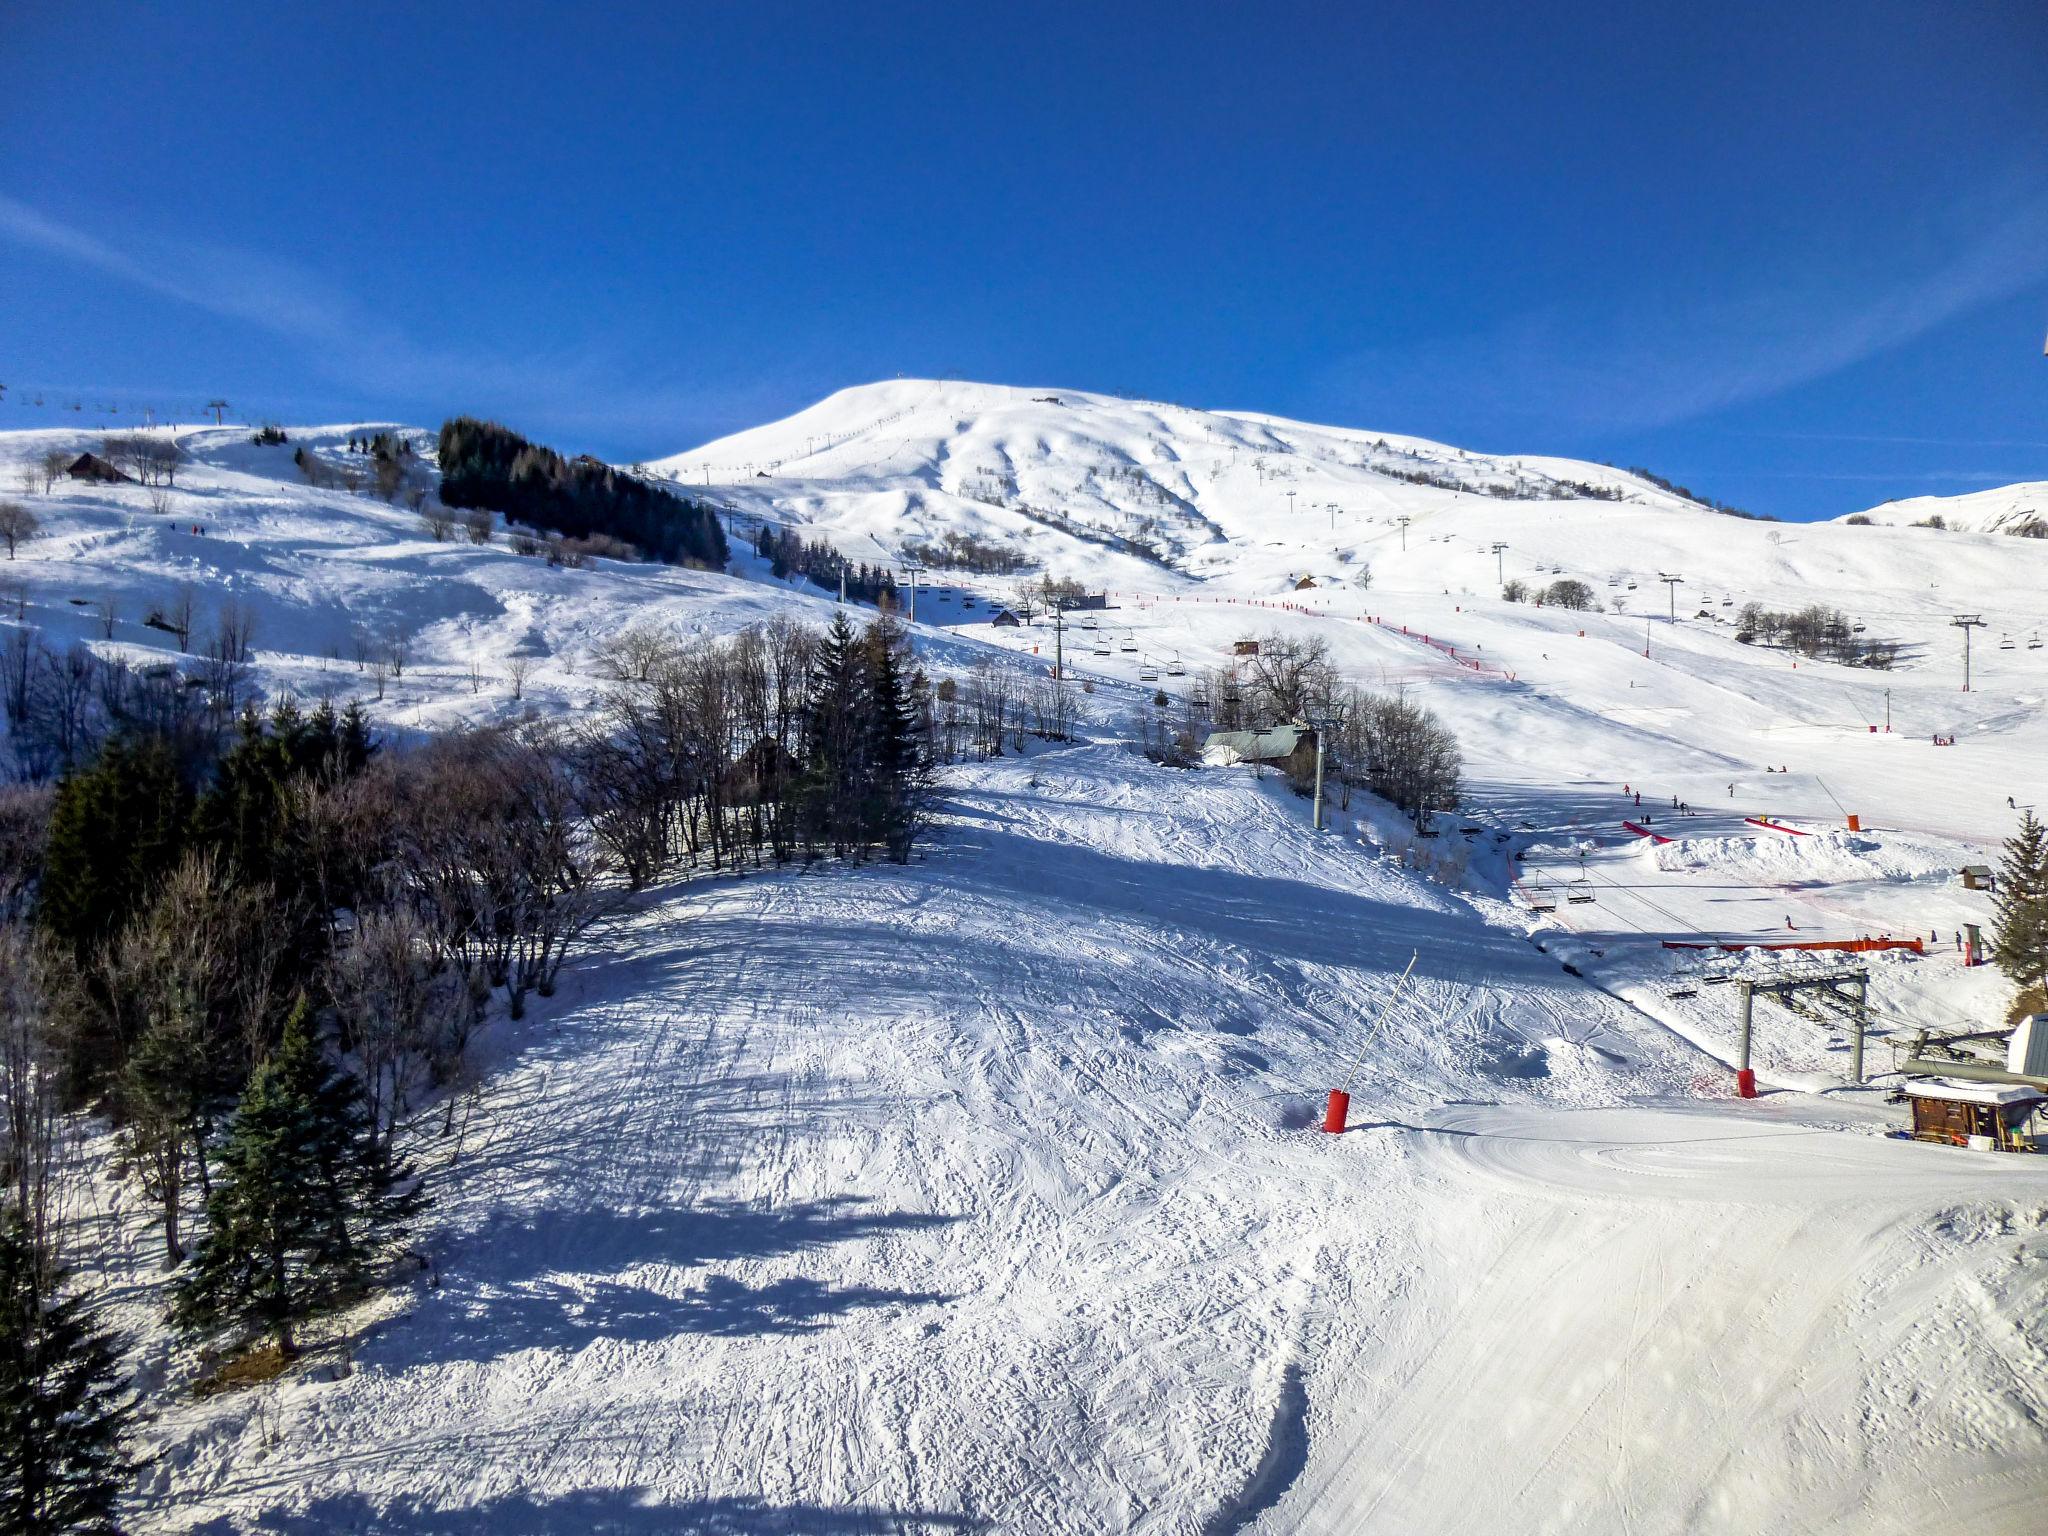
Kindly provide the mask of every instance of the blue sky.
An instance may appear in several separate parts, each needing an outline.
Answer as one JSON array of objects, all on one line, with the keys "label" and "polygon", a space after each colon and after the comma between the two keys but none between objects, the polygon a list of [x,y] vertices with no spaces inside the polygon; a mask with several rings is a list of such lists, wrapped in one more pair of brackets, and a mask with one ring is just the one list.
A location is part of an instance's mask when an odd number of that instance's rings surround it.
[{"label": "blue sky", "polygon": [[0,103],[0,426],[54,422],[69,401],[184,413],[217,392],[254,419],[490,413],[562,447],[626,459],[662,454],[796,409],[837,387],[902,373],[1093,389],[1435,436],[1472,447],[1642,463],[1726,501],[1788,517],[1830,515],[1886,499],[2048,475],[2048,7],[2032,0],[1677,5],[1595,4],[633,6],[108,4],[71,0],[0,9],[9,86]]}]

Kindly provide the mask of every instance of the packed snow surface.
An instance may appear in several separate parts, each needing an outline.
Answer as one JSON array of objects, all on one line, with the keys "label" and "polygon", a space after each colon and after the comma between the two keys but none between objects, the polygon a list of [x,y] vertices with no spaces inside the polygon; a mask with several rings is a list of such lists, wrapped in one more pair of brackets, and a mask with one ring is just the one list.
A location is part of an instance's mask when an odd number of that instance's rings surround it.
[{"label": "packed snow surface", "polygon": [[[1899,1143],[1891,1044],[2002,1018],[2010,989],[1954,949],[1990,901],[1956,882],[2048,788],[2046,541],[1968,530],[1744,522],[1607,467],[1058,390],[897,380],[649,467],[727,509],[739,542],[765,525],[891,564],[953,532],[1023,552],[1015,577],[926,569],[912,635],[934,676],[986,663],[1042,673],[1056,649],[1092,686],[1082,740],[950,771],[939,827],[911,865],[752,875],[652,892],[522,1025],[493,1025],[489,1068],[451,1136],[427,1144],[439,1205],[420,1241],[433,1269],[363,1316],[354,1350],[255,1393],[158,1399],[141,1531],[1815,1531],[2032,1530],[2048,1492],[2039,1431],[2048,1414],[2048,1174],[2029,1159]],[[32,626],[152,663],[177,647],[142,619],[181,585],[253,612],[266,687],[369,701],[388,730],[593,705],[603,642],[634,623],[712,635],[832,604],[741,551],[730,574],[617,563],[557,570],[496,543],[434,542],[403,509],[302,482],[293,446],[339,460],[349,423],[260,449],[229,427],[177,433],[190,459],[164,514],[137,487],[70,484],[26,500],[46,526],[5,569]],[[1324,639],[1349,677],[1427,703],[1465,747],[1467,802],[1427,840],[1362,795],[1313,832],[1306,803],[1246,766],[1169,771],[1129,750],[1131,717],[1271,633]],[[1793,963],[1664,945],[1917,935],[1924,950],[1857,956],[1871,971],[1873,1085],[1850,1088],[1842,1033],[1761,1006],[1753,1050],[1766,1097],[1733,1100],[1733,969]],[[148,1381],[187,1381],[193,1360],[155,1322],[161,1282],[138,1198],[109,1189],[110,1286]],[[1737,640],[1733,616],[1750,600],[1781,611],[1822,601],[1900,647],[1895,669],[1851,668]],[[1107,591],[1102,612],[997,629],[990,613],[1043,570]],[[1595,612],[1502,602],[1501,579],[1586,582]],[[0,434],[3,461],[97,441],[80,433]],[[1355,1094],[1347,1135],[1312,1129],[1336,1085]],[[1956,612],[1981,613],[1966,694]],[[398,639],[409,663],[380,680],[363,658]],[[1412,953],[1416,979],[1367,1041]]]}]

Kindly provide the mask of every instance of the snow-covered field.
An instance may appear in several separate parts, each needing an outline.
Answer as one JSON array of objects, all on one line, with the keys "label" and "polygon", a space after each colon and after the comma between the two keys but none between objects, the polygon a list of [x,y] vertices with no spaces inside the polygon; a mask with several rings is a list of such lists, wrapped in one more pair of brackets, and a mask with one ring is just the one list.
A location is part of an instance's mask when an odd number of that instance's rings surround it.
[{"label": "snow-covered field", "polygon": [[[1043,567],[1110,588],[1114,607],[1065,645],[1095,687],[1084,741],[953,771],[938,834],[910,866],[752,876],[656,892],[521,1025],[502,1024],[460,1148],[438,1148],[435,1272],[365,1318],[350,1370],[163,1409],[138,1529],[174,1531],[2031,1531],[2048,1496],[2048,1171],[2027,1159],[1901,1144],[1886,1084],[1847,1089],[1843,1042],[1766,1008],[1757,1021],[1762,1100],[1732,1098],[1733,1004],[1663,938],[1938,934],[1927,956],[1867,956],[1885,1029],[1995,1019],[2007,992],[1948,942],[1989,903],[1954,883],[2045,790],[2048,543],[1991,533],[1746,522],[1695,508],[1617,470],[1056,391],[899,381],[656,465],[729,505],[876,560],[951,529],[1023,545]],[[716,632],[831,605],[742,559],[731,576],[612,564],[557,571],[504,547],[430,542],[402,510],[301,484],[284,449],[204,429],[164,517],[129,486],[26,498],[50,529],[16,560],[34,624],[94,638],[93,602],[118,596],[117,646],[163,649],[140,616],[180,581],[254,607],[266,683],[347,698],[369,691],[355,635],[406,633],[411,661],[377,712],[396,727],[593,701],[593,647],[632,622]],[[1358,681],[1410,690],[1454,727],[1467,753],[1468,806],[1427,846],[1358,798],[1326,834],[1271,776],[1153,767],[1122,741],[1131,712],[1269,630],[1322,636]],[[991,629],[1007,580],[964,578],[920,593],[916,641],[931,670],[1046,664],[1050,628]],[[1905,648],[1896,670],[1873,673],[1738,644],[1724,618],[1751,599],[1779,609],[1826,601]],[[130,1197],[109,1279],[153,1381],[189,1366],[152,1325],[151,1243]],[[1619,616],[1502,603],[1495,560],[1510,578],[1585,579]],[[1512,500],[1391,478],[1392,470],[1479,485],[1610,486],[1626,500]],[[1413,953],[1417,980],[1357,1066],[1364,1030]],[[1974,693],[1960,692],[1959,611],[1981,612]],[[1351,1133],[1313,1131],[1325,1089],[1354,1090]],[[1151,521],[1163,563],[1103,545]],[[1529,885],[1595,897],[1530,911]],[[331,448],[361,427],[292,432]],[[3,435],[0,461],[51,440]],[[1659,572],[1683,575],[1673,625]],[[1663,846],[1622,829],[1648,811]]]}]

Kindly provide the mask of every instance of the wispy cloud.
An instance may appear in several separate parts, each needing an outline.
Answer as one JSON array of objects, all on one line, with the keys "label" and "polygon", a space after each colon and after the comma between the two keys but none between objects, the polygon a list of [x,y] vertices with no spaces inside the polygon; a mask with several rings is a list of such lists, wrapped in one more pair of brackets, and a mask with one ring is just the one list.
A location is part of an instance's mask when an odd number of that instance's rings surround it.
[{"label": "wispy cloud", "polygon": [[445,408],[531,412],[558,424],[682,447],[697,432],[726,430],[756,418],[752,411],[787,404],[789,385],[760,379],[739,391],[649,384],[598,348],[537,356],[424,346],[358,298],[293,264],[248,249],[145,232],[126,234],[119,245],[51,217],[28,204],[0,192],[0,238],[280,339],[297,351],[308,372],[367,396],[396,402],[437,401]]},{"label": "wispy cloud", "polygon": [[1530,312],[1485,333],[1446,337],[1414,347],[1379,349],[1347,359],[1332,373],[1327,386],[1370,410],[1399,409],[1405,400],[1429,424],[1439,417],[1606,432],[1652,428],[1689,420],[1819,379],[1925,335],[1954,318],[2044,282],[2042,252],[2048,249],[2048,194],[2037,180],[2018,193],[2008,186],[1958,205],[1924,227],[1955,235],[1949,254],[1916,260],[1900,241],[1887,281],[1859,286],[1843,278],[1849,259],[1816,258],[1805,267],[1758,272],[1753,286],[1714,293],[1673,290],[1646,279],[1646,289],[1604,303]]}]

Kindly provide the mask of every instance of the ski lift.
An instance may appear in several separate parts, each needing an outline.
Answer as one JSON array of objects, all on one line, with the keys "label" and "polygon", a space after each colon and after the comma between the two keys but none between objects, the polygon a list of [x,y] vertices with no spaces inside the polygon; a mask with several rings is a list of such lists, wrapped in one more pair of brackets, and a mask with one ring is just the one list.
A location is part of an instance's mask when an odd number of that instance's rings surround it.
[{"label": "ski lift", "polygon": [[1185,675],[1185,668],[1176,651],[1170,660],[1167,670],[1169,676],[1179,677]]},{"label": "ski lift", "polygon": [[1129,654],[1136,653],[1138,649],[1135,642],[1134,636],[1126,635],[1121,641],[1119,649],[1124,653]]},{"label": "ski lift", "polygon": [[1109,656],[1112,652],[1107,636],[1098,636],[1094,646],[1094,654],[1100,656]]},{"label": "ski lift", "polygon": [[1591,893],[1567,892],[1567,901],[1572,904],[1588,904],[1596,902],[1596,897]]},{"label": "ski lift", "polygon": [[1560,565],[1554,565],[1552,569],[1552,574],[1561,575],[1564,573],[1564,568]]},{"label": "ski lift", "polygon": [[1723,598],[1719,606],[1726,607],[1734,606],[1732,598]]},{"label": "ski lift", "polygon": [[1611,589],[1620,587],[1620,577],[1609,577],[1606,584]]},{"label": "ski lift", "polygon": [[2041,649],[2043,646],[2043,642],[2039,634],[2037,633],[2028,640],[2027,648],[2031,650]]},{"label": "ski lift", "polygon": [[1637,582],[1632,579],[1626,583],[1627,589],[1631,591],[1637,590]]},{"label": "ski lift", "polygon": [[1998,649],[2003,650],[2011,650],[2016,649],[2016,642],[2008,635],[2001,638]]},{"label": "ski lift", "polygon": [[1852,633],[1859,634],[1865,632],[1866,627],[1863,623],[1852,624]]},{"label": "ski lift", "polygon": [[1149,657],[1142,661],[1139,673],[1140,681],[1157,681],[1159,676],[1157,665]]}]

